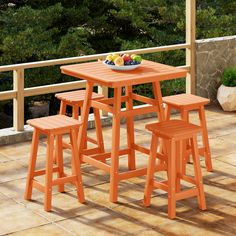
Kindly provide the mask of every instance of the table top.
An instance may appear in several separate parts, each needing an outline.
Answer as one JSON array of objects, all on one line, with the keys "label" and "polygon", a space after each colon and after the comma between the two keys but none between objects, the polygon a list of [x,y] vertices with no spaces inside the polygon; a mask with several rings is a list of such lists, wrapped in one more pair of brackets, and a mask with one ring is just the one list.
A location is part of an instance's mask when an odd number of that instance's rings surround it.
[{"label": "table top", "polygon": [[167,65],[145,60],[143,60],[140,66],[134,70],[128,71],[123,71],[113,70],[105,66],[101,61],[84,63],[64,66],[61,66],[61,72],[68,75],[91,82],[101,85],[114,88],[117,87],[133,85],[154,82],[165,80],[169,80],[179,78],[186,77],[187,71],[186,69],[176,68],[177,67]]}]

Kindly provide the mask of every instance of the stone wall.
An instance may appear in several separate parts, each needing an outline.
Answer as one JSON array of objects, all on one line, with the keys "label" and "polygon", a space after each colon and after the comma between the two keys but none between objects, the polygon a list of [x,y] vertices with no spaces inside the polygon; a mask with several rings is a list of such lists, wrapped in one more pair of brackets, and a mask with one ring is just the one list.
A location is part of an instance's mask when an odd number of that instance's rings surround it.
[{"label": "stone wall", "polygon": [[198,40],[196,42],[196,93],[201,96],[210,98],[212,102],[216,103],[217,102],[216,98],[217,90],[220,85],[220,78],[223,72],[224,68],[231,66],[236,66],[236,36],[229,36],[225,37],[215,38],[210,39]]}]

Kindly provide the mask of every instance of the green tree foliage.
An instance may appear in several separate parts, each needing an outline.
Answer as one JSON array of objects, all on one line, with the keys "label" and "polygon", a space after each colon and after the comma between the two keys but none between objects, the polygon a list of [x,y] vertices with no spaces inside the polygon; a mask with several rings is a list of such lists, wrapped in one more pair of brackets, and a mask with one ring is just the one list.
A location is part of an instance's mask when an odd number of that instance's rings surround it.
[{"label": "green tree foliage", "polygon": [[236,30],[235,26],[236,22],[236,2],[232,0],[215,0],[201,1],[199,0],[198,6],[197,17],[197,37],[200,38],[209,38],[213,37],[222,36],[232,35],[236,34]]},{"label": "green tree foliage", "polygon": [[[119,50],[163,45],[184,42],[185,38],[185,1],[163,0],[149,0],[145,1],[137,0],[100,0],[96,1],[90,0],[74,0],[70,1],[64,0],[60,1],[50,0],[10,0],[0,2],[0,7],[1,11],[0,20],[1,31],[0,38],[0,65],[7,64],[43,60],[48,59]],[[235,21],[236,3],[232,0],[198,0],[197,5],[197,38],[215,37],[225,35],[235,34]]]}]

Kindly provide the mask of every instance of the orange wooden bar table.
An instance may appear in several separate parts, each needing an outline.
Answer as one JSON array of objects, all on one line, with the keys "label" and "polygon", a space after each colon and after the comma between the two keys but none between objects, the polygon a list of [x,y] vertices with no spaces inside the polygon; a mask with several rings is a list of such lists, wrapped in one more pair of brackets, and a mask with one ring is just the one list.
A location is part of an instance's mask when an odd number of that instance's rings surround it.
[{"label": "orange wooden bar table", "polygon": [[[85,162],[110,173],[110,201],[117,202],[118,192],[118,185],[119,181],[130,178],[139,176],[146,175],[147,168],[142,168],[136,169],[135,158],[135,151],[139,151],[149,155],[150,150],[139,145],[135,144],[134,135],[134,127],[133,116],[152,112],[156,112],[160,121],[164,120],[164,114],[162,100],[162,96],[159,82],[165,80],[169,80],[186,76],[187,70],[174,67],[149,61],[143,60],[141,65],[136,69],[129,71],[124,71],[112,70],[104,65],[101,61],[64,66],[61,67],[61,72],[68,75],[87,81],[85,98],[81,117],[82,125],[79,131],[78,141],[80,158]],[[83,150],[86,139],[86,132],[90,107],[101,109],[113,114],[112,127],[112,148],[110,153],[91,154],[88,150]],[[93,89],[95,83],[100,85],[109,87],[114,89],[114,97],[112,98],[102,99],[98,101],[91,100]],[[148,98],[132,92],[132,86],[146,83],[152,83],[154,96],[154,99]],[[127,148],[120,150],[120,122],[121,118],[126,118],[127,128]],[[129,171],[119,173],[119,156],[123,155],[128,155],[128,165]],[[133,100],[140,101],[150,105],[140,108],[133,108]],[[111,166],[103,162],[104,158],[111,158]],[[126,106],[125,110],[121,109],[121,102],[125,102]],[[122,88],[125,87],[125,95],[122,97]]]}]

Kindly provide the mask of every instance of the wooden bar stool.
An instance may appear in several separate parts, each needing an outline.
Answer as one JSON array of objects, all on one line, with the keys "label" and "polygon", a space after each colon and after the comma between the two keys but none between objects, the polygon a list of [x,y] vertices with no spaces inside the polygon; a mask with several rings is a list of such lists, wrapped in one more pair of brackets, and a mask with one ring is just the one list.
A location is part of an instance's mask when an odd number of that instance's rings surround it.
[{"label": "wooden bar stool", "polygon": [[[60,105],[60,113],[61,115],[65,115],[67,106],[71,106],[72,108],[72,116],[74,119],[78,119],[79,114],[79,110],[82,108],[85,97],[85,90],[76,90],[78,91],[73,91],[69,92],[59,93],[55,95],[61,102]],[[97,145],[97,149],[93,151],[95,151],[95,153],[104,153],[104,145],[102,131],[102,126],[99,111],[98,109],[94,108],[94,110],[93,108],[96,131],[96,140],[93,138],[86,136],[87,141],[84,148],[86,149],[87,147],[87,142],[90,142]],[[95,100],[100,100],[100,99],[104,98],[104,96],[93,92],[92,95],[92,99]],[[70,146],[65,144],[63,145],[69,148]]]},{"label": "wooden bar stool", "polygon": [[[78,151],[76,135],[81,124],[76,120],[71,118],[64,115],[57,115],[53,116],[46,117],[29,120],[26,122],[34,128],[28,172],[25,194],[25,199],[30,200],[32,196],[32,191],[33,187],[44,193],[44,207],[45,211],[51,211],[52,189],[53,185],[58,185],[58,192],[64,192],[64,183],[75,183],[77,190],[77,195],[80,202],[82,203],[85,201],[84,196]],[[72,175],[68,176],[64,173],[63,163],[62,134],[69,134],[70,138],[72,153]],[[39,140],[39,134],[43,134],[47,136],[47,147],[46,168],[39,170],[35,170]],[[43,185],[34,178],[41,175],[45,175],[45,184]],[[57,163],[56,167],[53,166],[54,162],[53,161],[54,150],[55,151]],[[58,178],[53,181],[53,173],[57,171]],[[56,145],[54,148],[54,138],[56,138]]]},{"label": "wooden bar stool", "polygon": [[[168,193],[168,217],[172,219],[176,217],[176,201],[179,200],[197,196],[200,209],[205,210],[206,208],[205,198],[201,171],[197,145],[197,133],[202,131],[201,127],[181,120],[170,120],[146,125],[147,129],[152,132],[152,137],[149,162],[148,165],[147,176],[144,195],[144,205],[149,207],[151,199],[151,194],[153,189],[162,189]],[[186,175],[182,170],[183,166],[182,161],[183,161],[182,148],[184,139],[190,141],[190,146],[192,150],[195,178]],[[157,158],[162,159],[166,159],[168,180],[158,182],[154,180],[155,164]],[[166,155],[158,152],[157,153],[158,139],[163,139],[166,146]],[[185,190],[181,190],[180,180],[183,180],[192,184],[196,186]]]},{"label": "wooden bar stool", "polygon": [[[200,123],[201,128],[202,126],[202,135],[203,147],[199,149],[199,154],[205,157],[205,162],[207,170],[208,171],[212,171],[212,163],[210,149],[209,144],[208,133],[207,129],[205,113],[204,106],[205,105],[209,103],[209,99],[190,94],[178,94],[180,95],[175,95],[163,97],[163,102],[167,105],[166,110],[166,120],[170,120],[171,109],[175,109],[179,111],[180,111],[181,116],[182,120],[189,122],[189,112],[195,110],[199,111],[198,112]],[[186,162],[186,164],[189,159],[189,155],[188,154],[185,158]]]}]

